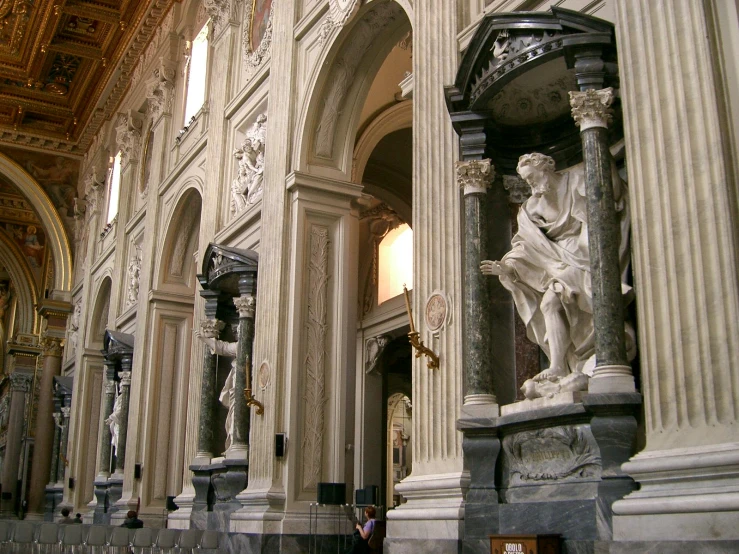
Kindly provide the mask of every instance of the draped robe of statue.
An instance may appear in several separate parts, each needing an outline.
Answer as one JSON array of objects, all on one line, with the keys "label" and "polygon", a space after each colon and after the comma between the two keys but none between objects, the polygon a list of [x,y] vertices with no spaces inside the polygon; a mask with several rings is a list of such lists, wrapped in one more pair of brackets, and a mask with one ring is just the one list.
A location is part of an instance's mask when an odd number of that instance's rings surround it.
[{"label": "draped robe of statue", "polygon": [[[550,182],[559,177],[559,184],[551,184],[556,187],[557,204],[549,203],[546,197],[531,196],[520,208],[517,219],[518,230],[512,241],[512,249],[502,258],[501,263],[511,267],[513,272],[499,275],[502,284],[513,296],[518,313],[526,326],[528,338],[539,345],[551,359],[544,315],[541,308],[545,291],[552,289],[557,291],[568,327],[569,343],[566,348],[565,359],[569,372],[591,374],[594,366],[594,330],[584,171],[580,165],[559,174],[550,173]],[[626,187],[614,170],[614,194],[620,227],[619,248],[622,288],[625,302],[631,301],[632,288],[625,282],[629,259],[628,236],[629,229],[628,198]],[[627,345],[633,358],[633,329],[627,324]],[[556,215],[552,216],[552,206]]]}]

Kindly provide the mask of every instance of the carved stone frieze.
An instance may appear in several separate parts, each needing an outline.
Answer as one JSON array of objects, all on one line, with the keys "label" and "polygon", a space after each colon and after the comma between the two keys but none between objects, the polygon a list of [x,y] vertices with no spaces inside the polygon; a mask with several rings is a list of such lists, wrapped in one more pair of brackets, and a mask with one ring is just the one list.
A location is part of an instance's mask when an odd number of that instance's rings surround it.
[{"label": "carved stone frieze", "polygon": [[232,3],[231,0],[203,0],[202,4],[208,16],[213,23],[214,33],[215,34],[229,18],[231,13],[231,7]]},{"label": "carved stone frieze", "polygon": [[503,446],[505,454],[504,469],[507,472],[510,486],[540,482],[585,479],[599,477],[601,470],[601,459],[597,444],[586,426],[563,426],[520,432],[504,437]]},{"label": "carved stone frieze", "polygon": [[309,284],[306,329],[307,342],[306,346],[303,403],[302,462],[302,490],[314,490],[320,480],[323,460],[324,423],[325,417],[324,411],[327,400],[325,377],[326,338],[327,334],[329,261],[329,232],[327,227],[313,224],[310,231],[310,246],[308,276]]},{"label": "carved stone frieze", "polygon": [[249,129],[239,148],[234,150],[234,156],[238,162],[238,173],[231,185],[231,214],[235,215],[256,202],[261,196],[263,188],[263,179],[267,114],[260,114],[253,125]]},{"label": "carved stone frieze", "polygon": [[397,20],[401,14],[401,9],[397,4],[390,2],[381,4],[368,11],[357,23],[353,31],[352,39],[343,47],[335,62],[328,79],[324,95],[325,100],[314,139],[314,149],[316,156],[328,159],[332,157],[334,141],[334,136],[339,117],[342,111],[347,92],[354,81],[356,71],[364,56],[377,36],[389,25]]},{"label": "carved stone frieze", "polygon": [[599,90],[589,90],[581,92],[570,91],[569,94],[573,117],[577,126],[583,131],[589,128],[596,127],[602,127],[607,128],[609,123],[613,120],[613,111],[610,107],[614,99],[614,92],[612,87]]},{"label": "carved stone frieze", "polygon": [[458,184],[463,189],[465,194],[485,193],[491,186],[495,176],[495,172],[490,159],[461,161],[456,162],[456,168]]}]

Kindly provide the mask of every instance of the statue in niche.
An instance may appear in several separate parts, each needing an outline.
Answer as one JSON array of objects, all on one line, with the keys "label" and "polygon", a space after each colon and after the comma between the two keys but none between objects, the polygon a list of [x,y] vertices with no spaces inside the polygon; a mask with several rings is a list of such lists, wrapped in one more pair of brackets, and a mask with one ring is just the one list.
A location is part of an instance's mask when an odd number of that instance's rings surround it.
[{"label": "statue in niche", "polygon": [[135,245],[135,253],[129,265],[128,270],[129,283],[126,302],[126,308],[137,303],[139,293],[140,277],[142,262],[141,251],[137,244]]},{"label": "statue in niche", "polygon": [[119,443],[121,419],[121,415],[123,407],[122,402],[122,395],[118,389],[116,396],[112,412],[104,422],[109,426],[111,434],[111,443],[115,456],[117,453]]},{"label": "statue in niche", "polygon": [[233,438],[234,428],[234,411],[236,388],[235,383],[236,365],[237,361],[236,359],[238,343],[234,342],[222,341],[215,338],[203,336],[200,330],[196,330],[195,335],[198,339],[208,346],[213,354],[232,357],[231,368],[219,396],[219,400],[224,407],[228,409],[225,427],[226,431],[226,435],[225,450],[227,451],[231,446]]},{"label": "statue in niche", "polygon": [[[551,157],[537,153],[520,156],[517,172],[531,187],[532,195],[521,207],[518,214],[518,231],[512,240],[512,249],[499,261],[484,260],[481,264],[482,274],[497,275],[504,287],[512,293],[518,312],[526,326],[528,338],[539,345],[550,359],[550,367],[525,382],[521,389],[527,399],[550,397],[560,392],[586,391],[595,361],[594,350],[594,329],[584,170],[582,165],[560,173],[555,172],[555,162]],[[613,170],[614,196],[620,228],[619,248],[622,288],[625,301],[632,300],[632,288],[624,281],[629,260],[628,240],[629,222],[627,188]],[[628,323],[626,330],[629,359],[633,359],[635,352],[634,330]]]},{"label": "statue in niche", "polygon": [[72,353],[76,352],[77,345],[78,341],[78,331],[80,322],[81,312],[81,300],[75,304],[74,310],[72,316],[70,316],[68,326],[69,324],[69,344],[71,348],[70,350]]},{"label": "statue in niche", "polygon": [[238,161],[238,173],[231,186],[232,199],[231,204],[231,214],[235,215],[251,204],[255,203],[263,188],[264,154],[267,114],[260,114],[253,125],[247,133],[245,138],[240,147],[234,150],[234,156]]}]

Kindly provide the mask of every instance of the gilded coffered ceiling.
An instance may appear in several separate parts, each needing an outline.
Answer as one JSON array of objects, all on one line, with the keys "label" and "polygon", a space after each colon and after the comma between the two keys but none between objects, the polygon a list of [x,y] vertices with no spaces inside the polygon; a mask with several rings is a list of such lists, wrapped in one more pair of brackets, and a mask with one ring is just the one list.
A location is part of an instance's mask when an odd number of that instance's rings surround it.
[{"label": "gilded coffered ceiling", "polygon": [[0,142],[77,154],[82,154],[100,125],[113,112],[126,89],[133,67],[174,0],[0,0]]}]

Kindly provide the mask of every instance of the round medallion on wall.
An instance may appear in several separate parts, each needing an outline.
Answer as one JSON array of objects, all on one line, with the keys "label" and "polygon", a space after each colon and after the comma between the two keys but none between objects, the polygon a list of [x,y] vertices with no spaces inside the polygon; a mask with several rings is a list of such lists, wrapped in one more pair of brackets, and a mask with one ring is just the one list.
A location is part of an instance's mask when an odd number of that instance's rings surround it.
[{"label": "round medallion on wall", "polygon": [[267,361],[264,361],[260,366],[258,370],[258,380],[260,388],[263,390],[267,388],[270,382],[270,367]]},{"label": "round medallion on wall", "polygon": [[448,307],[446,299],[441,293],[433,293],[429,298],[426,304],[425,314],[426,318],[426,323],[430,331],[436,331],[440,329],[446,320],[448,311]]}]

